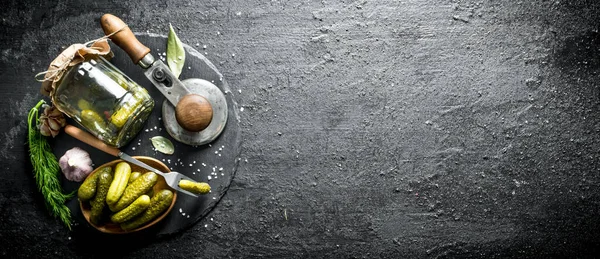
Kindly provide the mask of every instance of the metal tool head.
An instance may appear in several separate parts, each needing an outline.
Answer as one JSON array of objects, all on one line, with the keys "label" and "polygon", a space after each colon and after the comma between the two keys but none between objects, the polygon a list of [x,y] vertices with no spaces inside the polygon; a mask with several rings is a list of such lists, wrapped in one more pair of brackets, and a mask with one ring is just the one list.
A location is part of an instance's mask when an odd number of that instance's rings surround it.
[{"label": "metal tool head", "polygon": [[196,132],[189,131],[180,126],[176,118],[176,110],[173,104],[167,100],[163,101],[162,112],[162,116],[165,127],[167,131],[175,140],[192,146],[203,145],[211,142],[221,134],[225,127],[227,120],[228,109],[226,100],[224,94],[217,86],[206,80],[195,78],[189,78],[181,81],[192,94],[197,94],[209,101],[212,107],[213,115],[210,124],[203,130]]}]

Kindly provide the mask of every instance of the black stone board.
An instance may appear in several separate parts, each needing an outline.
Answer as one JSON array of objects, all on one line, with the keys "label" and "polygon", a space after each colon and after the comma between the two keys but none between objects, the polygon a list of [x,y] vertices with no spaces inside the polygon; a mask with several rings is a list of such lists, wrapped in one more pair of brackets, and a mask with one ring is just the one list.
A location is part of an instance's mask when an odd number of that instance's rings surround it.
[{"label": "black stone board", "polygon": [[[75,220],[75,236],[95,236],[107,242],[118,244],[124,238],[131,241],[131,236],[138,236],[137,240],[149,239],[179,232],[192,226],[211,211],[218,203],[227,190],[235,174],[239,161],[241,133],[237,112],[237,105],[232,98],[232,93],[219,71],[200,52],[185,44],[186,55],[185,66],[179,79],[196,78],[204,79],[212,82],[224,92],[228,105],[228,120],[224,130],[218,138],[209,144],[201,146],[191,146],[176,141],[166,132],[160,110],[165,97],[145,78],[142,68],[134,64],[124,52],[115,45],[110,43],[115,56],[110,60],[113,64],[134,81],[146,88],[155,102],[155,106],[143,129],[126,145],[119,149],[132,156],[146,156],[158,159],[175,171],[182,173],[198,181],[208,182],[211,186],[211,193],[196,198],[182,193],[178,193],[178,199],[171,212],[163,221],[149,229],[138,233],[127,234],[123,237],[101,233],[88,224],[81,213],[78,200],[74,198],[68,203]],[[89,152],[94,164],[94,169],[117,158],[104,153],[65,134],[61,134],[51,141],[54,154],[59,158],[70,148],[80,147]],[[136,34],[139,40],[150,49],[155,58],[160,59],[166,51],[166,37],[160,35]],[[150,138],[156,136],[164,136],[171,140],[175,147],[175,154],[167,155],[154,150]],[[67,180],[61,176],[63,188],[68,192],[76,191],[81,183],[73,182]],[[69,118],[69,123],[76,125],[74,121]]]}]

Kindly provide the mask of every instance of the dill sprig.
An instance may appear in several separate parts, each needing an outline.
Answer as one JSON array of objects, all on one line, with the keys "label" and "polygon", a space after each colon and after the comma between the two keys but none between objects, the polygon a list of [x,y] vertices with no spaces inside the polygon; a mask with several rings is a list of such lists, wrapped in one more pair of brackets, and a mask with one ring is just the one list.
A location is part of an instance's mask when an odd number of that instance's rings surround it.
[{"label": "dill sprig", "polygon": [[38,128],[39,120],[39,110],[46,101],[40,100],[35,107],[30,110],[28,114],[28,139],[30,158],[33,167],[36,183],[45,200],[45,204],[50,213],[53,217],[58,218],[71,230],[71,214],[70,209],[65,205],[66,201],[72,197],[74,193],[64,194],[58,178],[58,174],[60,170],[59,164],[57,158],[52,152],[51,148],[45,136],[42,136]]}]

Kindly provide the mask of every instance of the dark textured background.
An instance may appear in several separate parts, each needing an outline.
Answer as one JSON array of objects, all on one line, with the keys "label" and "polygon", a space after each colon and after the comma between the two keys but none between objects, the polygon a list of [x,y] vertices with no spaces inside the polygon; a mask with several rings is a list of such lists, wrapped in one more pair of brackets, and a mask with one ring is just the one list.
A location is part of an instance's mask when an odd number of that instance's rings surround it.
[{"label": "dark textured background", "polygon": [[[98,253],[83,244],[86,237],[72,236],[59,222],[48,216],[33,180],[25,144],[26,113],[41,97],[33,74],[43,71],[62,47],[100,37],[99,18],[106,11],[121,17],[135,30],[167,35],[169,22],[175,25],[182,42],[198,47],[222,72],[244,110],[240,112],[243,141],[240,167],[228,193],[206,218],[182,233],[113,253],[134,258],[244,257],[344,257],[593,257],[599,252],[600,140],[599,33],[600,1],[494,1],[490,0],[454,1],[276,1],[233,0],[229,1],[83,1],[29,1],[5,0],[0,3],[0,105],[3,121],[0,125],[0,256],[63,258],[84,257]],[[111,248],[97,246],[106,253]]]}]

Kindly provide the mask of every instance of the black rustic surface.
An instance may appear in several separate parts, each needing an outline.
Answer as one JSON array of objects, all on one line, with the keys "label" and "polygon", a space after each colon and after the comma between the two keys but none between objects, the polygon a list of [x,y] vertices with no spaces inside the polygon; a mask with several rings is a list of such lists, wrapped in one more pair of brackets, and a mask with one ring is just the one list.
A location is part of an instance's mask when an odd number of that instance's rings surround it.
[{"label": "black rustic surface", "polygon": [[[0,3],[0,84],[2,117],[6,120],[0,124],[1,165],[0,198],[0,256],[68,258],[107,254],[131,258],[250,257],[344,258],[529,257],[596,257],[600,243],[600,163],[600,86],[600,38],[598,32],[600,1],[500,1],[486,0],[396,1],[390,0],[368,1],[183,1],[28,1],[6,0]],[[240,165],[230,188],[216,208],[194,226],[178,234],[114,249],[97,244],[86,245],[86,236],[73,235],[56,220],[50,217],[34,184],[26,146],[26,113],[41,97],[33,75],[43,70],[63,47],[100,36],[99,17],[108,12],[121,17],[137,30],[166,35],[172,22],[183,42],[204,51],[228,82],[239,105],[243,140]]]}]

